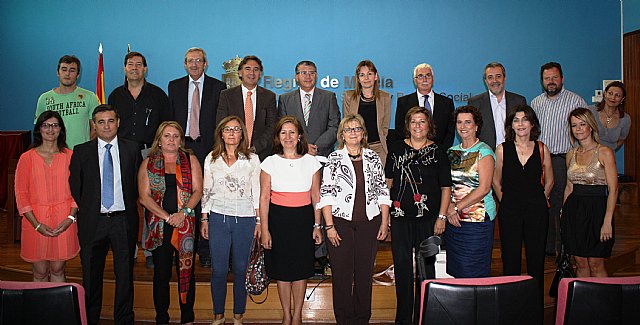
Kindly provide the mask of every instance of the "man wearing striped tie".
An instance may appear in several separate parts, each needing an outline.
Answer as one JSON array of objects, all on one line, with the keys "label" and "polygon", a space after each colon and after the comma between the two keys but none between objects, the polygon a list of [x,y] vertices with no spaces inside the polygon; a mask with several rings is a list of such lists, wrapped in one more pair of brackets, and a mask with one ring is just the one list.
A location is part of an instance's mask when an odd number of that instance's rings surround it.
[{"label": "man wearing striped tie", "polygon": [[549,62],[541,66],[541,82],[544,92],[533,99],[531,105],[539,120],[541,127],[541,132],[539,140],[547,145],[551,153],[551,157],[554,174],[554,185],[550,196],[549,225],[547,238],[546,253],[550,255],[556,255],[556,243],[560,242],[559,225],[560,212],[563,202],[563,196],[567,177],[566,154],[571,147],[568,130],[568,115],[574,109],[580,107],[587,107],[585,100],[575,93],[563,88],[563,75],[561,65],[556,62]]},{"label": "man wearing striped tie", "polygon": [[335,93],[321,89],[316,88],[317,76],[317,69],[315,63],[308,61],[300,61],[295,68],[295,79],[300,88],[284,94],[279,97],[278,106],[278,110],[279,116],[290,115],[296,117],[302,125],[309,144],[309,154],[314,155],[326,156],[333,151],[336,140],[337,130],[341,117]]}]

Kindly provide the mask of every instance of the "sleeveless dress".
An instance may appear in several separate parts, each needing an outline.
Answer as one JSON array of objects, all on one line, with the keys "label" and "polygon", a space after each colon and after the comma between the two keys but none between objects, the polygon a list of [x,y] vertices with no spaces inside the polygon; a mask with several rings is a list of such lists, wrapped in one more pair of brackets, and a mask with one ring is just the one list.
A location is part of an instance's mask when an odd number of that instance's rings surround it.
[{"label": "sleeveless dress", "polygon": [[573,190],[563,206],[563,212],[561,221],[562,239],[568,254],[583,257],[598,257],[605,258],[610,257],[615,237],[615,226],[612,219],[613,238],[604,242],[600,242],[600,231],[603,223],[606,210],[608,190],[603,166],[598,159],[599,145],[594,151],[590,162],[586,165],[579,165],[576,161],[576,150],[571,158],[566,178],[573,183]]}]

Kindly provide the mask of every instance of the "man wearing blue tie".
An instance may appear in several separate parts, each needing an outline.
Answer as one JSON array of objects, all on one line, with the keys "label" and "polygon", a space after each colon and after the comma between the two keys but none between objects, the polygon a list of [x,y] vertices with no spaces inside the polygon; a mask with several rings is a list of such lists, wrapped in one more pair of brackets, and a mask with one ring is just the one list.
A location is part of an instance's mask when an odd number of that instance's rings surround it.
[{"label": "man wearing blue tie", "polygon": [[395,133],[402,139],[409,136],[408,134],[403,134],[405,127],[405,116],[409,109],[416,106],[425,107],[432,114],[432,118],[436,127],[436,142],[441,148],[446,149],[452,146],[455,135],[455,130],[453,116],[454,104],[452,99],[434,92],[433,88],[435,76],[432,68],[429,64],[421,63],[414,68],[413,79],[417,91],[398,98],[396,107],[395,122]]},{"label": "man wearing blue tie", "polygon": [[136,202],[138,198],[137,183],[137,171],[142,159],[137,143],[117,138],[119,118],[115,108],[109,105],[99,105],[93,112],[93,120],[97,138],[76,146],[71,159],[69,181],[72,195],[79,208],[78,217],[78,233],[81,249],[80,255],[83,273],[83,285],[85,289],[88,324],[95,324],[99,322],[102,303],[103,277],[106,256],[110,247],[113,253],[113,262],[116,284],[114,303],[114,319],[116,324],[134,324],[133,301],[133,271],[134,251],[138,233],[138,218]]}]

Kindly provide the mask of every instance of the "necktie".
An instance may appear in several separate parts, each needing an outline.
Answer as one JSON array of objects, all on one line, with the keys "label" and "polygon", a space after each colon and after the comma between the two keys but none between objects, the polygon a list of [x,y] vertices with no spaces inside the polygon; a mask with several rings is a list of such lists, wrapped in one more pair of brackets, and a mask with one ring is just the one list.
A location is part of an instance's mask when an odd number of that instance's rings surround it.
[{"label": "necktie", "polygon": [[114,195],[113,191],[114,183],[113,160],[110,150],[113,144],[106,144],[105,147],[106,151],[103,160],[103,167],[102,190],[102,198],[103,206],[108,209],[113,205],[114,201]]},{"label": "necktie", "polygon": [[303,109],[304,119],[307,126],[308,126],[310,114],[311,104],[312,104],[311,99],[311,94],[305,94],[304,108]]},{"label": "necktie", "polygon": [[424,107],[428,109],[432,114],[433,112],[428,100],[429,96],[430,95],[426,95],[422,97],[424,97]]},{"label": "necktie", "polygon": [[192,101],[190,118],[189,123],[189,135],[193,140],[197,139],[200,135],[199,126],[200,104],[200,93],[198,85],[199,83],[198,81],[194,81],[194,89],[192,97]]},{"label": "necktie", "polygon": [[247,130],[247,134],[249,139],[249,145],[251,145],[252,135],[254,124],[254,117],[253,108],[252,97],[251,99],[252,92],[248,91],[246,99],[244,108],[245,118],[245,122]]}]

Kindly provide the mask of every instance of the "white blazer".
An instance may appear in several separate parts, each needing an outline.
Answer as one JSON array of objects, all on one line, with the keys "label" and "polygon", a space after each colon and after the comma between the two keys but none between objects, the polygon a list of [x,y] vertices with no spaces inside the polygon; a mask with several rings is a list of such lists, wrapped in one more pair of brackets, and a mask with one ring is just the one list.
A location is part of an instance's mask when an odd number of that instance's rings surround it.
[{"label": "white blazer", "polygon": [[[346,148],[333,151],[328,157],[328,163],[324,166],[322,183],[320,191],[320,201],[315,208],[320,209],[325,206],[332,206],[332,216],[339,217],[351,221],[353,210],[355,193],[356,179],[355,171],[352,162],[348,156]],[[363,170],[364,176],[367,218],[370,220],[381,213],[380,205],[386,205],[391,206],[391,201],[385,179],[383,167],[380,159],[377,153],[370,149],[363,148],[362,154],[363,160]]]}]

